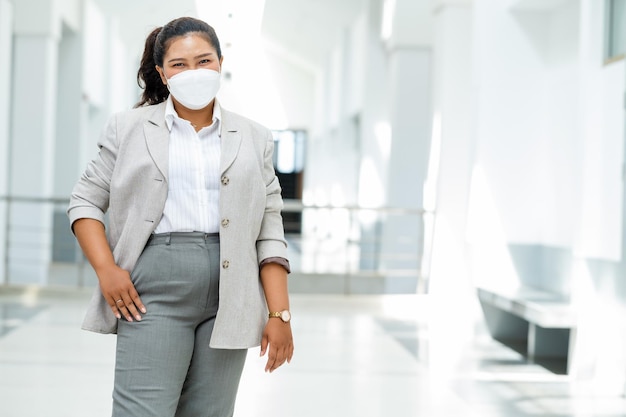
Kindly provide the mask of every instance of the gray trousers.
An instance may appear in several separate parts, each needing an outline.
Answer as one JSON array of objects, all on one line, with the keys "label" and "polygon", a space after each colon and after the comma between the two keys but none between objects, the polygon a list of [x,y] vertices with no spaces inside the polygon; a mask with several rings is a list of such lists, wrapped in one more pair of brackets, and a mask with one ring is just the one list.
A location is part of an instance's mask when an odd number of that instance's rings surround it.
[{"label": "gray trousers", "polygon": [[130,276],[147,310],[140,322],[119,321],[113,399],[113,417],[229,417],[233,415],[236,396],[247,353],[246,349],[234,350],[212,349],[209,345],[219,301],[219,236],[194,233],[153,234]]}]

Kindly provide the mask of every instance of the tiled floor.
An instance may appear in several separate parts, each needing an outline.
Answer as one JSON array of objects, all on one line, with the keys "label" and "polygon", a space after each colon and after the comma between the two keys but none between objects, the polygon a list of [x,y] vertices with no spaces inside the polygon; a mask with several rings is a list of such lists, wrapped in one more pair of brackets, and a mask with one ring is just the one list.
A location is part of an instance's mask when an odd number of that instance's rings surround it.
[{"label": "tiled floor", "polygon": [[[474,305],[452,308],[430,296],[381,296],[293,295],[292,300],[296,354],[291,364],[271,374],[263,373],[264,360],[258,357],[258,349],[251,349],[242,382],[235,415],[241,417],[376,417],[383,416],[406,417],[538,417],[609,417],[626,416],[625,398],[592,395],[563,375],[556,375],[535,364],[529,363],[517,353],[493,341],[486,335]],[[85,292],[18,290],[0,287],[0,417],[97,417],[109,415],[115,337],[80,331],[79,326],[89,294]]]}]

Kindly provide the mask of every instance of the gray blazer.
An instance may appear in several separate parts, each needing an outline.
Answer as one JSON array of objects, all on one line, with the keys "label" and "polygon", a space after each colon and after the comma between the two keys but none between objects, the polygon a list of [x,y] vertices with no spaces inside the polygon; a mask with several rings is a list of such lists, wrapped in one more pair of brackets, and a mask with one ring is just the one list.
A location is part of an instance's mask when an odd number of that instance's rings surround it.
[{"label": "gray blazer", "polygon": [[[222,109],[221,136],[221,182],[219,208],[221,218],[230,220],[220,229],[220,304],[210,345],[216,348],[247,348],[259,345],[267,318],[267,308],[259,275],[259,262],[270,257],[286,257],[286,246],[280,212],[283,205],[280,186],[275,174],[272,161],[273,137],[268,129],[241,116]],[[107,236],[116,263],[125,270],[132,271],[145,245],[161,218],[168,192],[168,176],[169,132],[165,123],[165,102],[115,114],[110,119],[98,143],[100,149],[97,158],[90,162],[72,192],[68,213],[71,225],[79,218],[91,218],[103,222],[108,209]],[[84,329],[104,333],[116,333],[117,321],[97,286],[89,306],[83,324]]]}]

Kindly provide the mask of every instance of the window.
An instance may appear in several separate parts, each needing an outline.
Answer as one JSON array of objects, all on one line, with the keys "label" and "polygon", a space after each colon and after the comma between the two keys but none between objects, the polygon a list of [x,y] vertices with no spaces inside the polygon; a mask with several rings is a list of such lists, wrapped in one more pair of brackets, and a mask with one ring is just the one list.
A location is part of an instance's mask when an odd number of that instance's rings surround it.
[{"label": "window", "polygon": [[284,130],[280,131],[273,131],[275,144],[274,159],[274,167],[281,173],[298,173],[303,171],[304,167],[304,157],[306,134],[305,130]]},{"label": "window", "polygon": [[[302,200],[303,188],[303,181],[305,157],[305,151],[307,132],[303,130],[282,130],[273,132],[275,146],[274,151],[274,167],[281,186],[281,193],[284,200]],[[297,234],[301,233],[302,216],[302,212],[298,210],[283,210],[282,215],[285,233],[293,233]]]},{"label": "window", "polygon": [[606,7],[607,38],[606,47],[606,60],[613,60],[623,58],[626,56],[626,0],[606,0]]}]

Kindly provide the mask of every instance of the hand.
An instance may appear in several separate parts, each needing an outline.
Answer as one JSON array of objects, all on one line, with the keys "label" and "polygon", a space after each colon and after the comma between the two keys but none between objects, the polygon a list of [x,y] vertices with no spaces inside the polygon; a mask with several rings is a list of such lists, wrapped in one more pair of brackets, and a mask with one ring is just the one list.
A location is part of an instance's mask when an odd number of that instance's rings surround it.
[{"label": "hand", "polygon": [[116,317],[120,319],[122,315],[130,322],[134,321],[133,318],[140,322],[142,318],[139,312],[146,313],[146,309],[141,300],[130,278],[129,272],[115,265],[113,265],[97,271],[99,281],[102,294]]},{"label": "hand", "polygon": [[281,320],[277,318],[271,318],[266,325],[262,338],[260,356],[264,356],[269,347],[268,360],[265,368],[265,372],[272,372],[285,363],[285,361],[289,363],[292,359],[294,348],[290,323],[285,323]]}]

